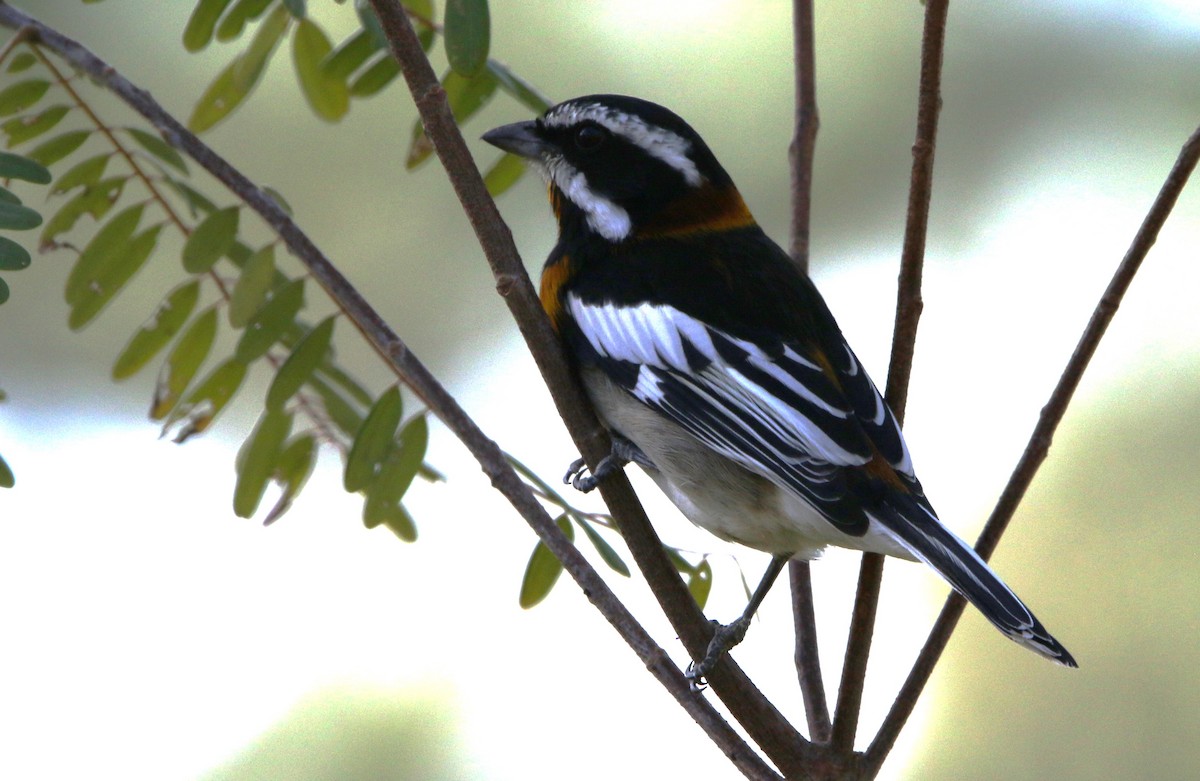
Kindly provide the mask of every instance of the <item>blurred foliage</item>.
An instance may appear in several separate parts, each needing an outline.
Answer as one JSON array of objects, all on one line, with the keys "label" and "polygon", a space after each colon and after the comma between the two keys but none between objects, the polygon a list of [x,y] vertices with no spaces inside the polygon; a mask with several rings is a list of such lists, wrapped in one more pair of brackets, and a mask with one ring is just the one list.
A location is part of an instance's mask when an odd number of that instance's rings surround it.
[{"label": "blurred foliage", "polygon": [[[33,147],[26,155],[0,152],[0,177],[51,186],[38,249],[77,255],[64,288],[71,331],[86,329],[159,251],[164,233],[181,238],[180,274],[118,356],[110,371],[115,381],[132,377],[164,353],[148,415],[180,444],[206,431],[243,389],[253,368],[272,375],[260,417],[237,454],[233,509],[240,518],[256,516],[271,484],[279,488],[276,500],[262,518],[267,525],[282,517],[305,486],[322,445],[332,446],[344,459],[344,490],[363,495],[363,523],[367,528],[386,527],[405,542],[416,541],[418,527],[402,502],[415,477],[441,479],[424,460],[428,444],[426,413],[419,410],[405,420],[401,391],[395,384],[376,396],[336,359],[334,314],[311,325],[305,274],[280,269],[275,259],[278,237],[254,247],[247,238],[240,204],[222,206],[196,181],[181,154],[149,127],[114,125],[101,118],[89,88],[40,46],[18,40],[4,50],[10,83],[0,82],[0,128],[9,149]],[[352,7],[359,28],[335,46],[302,4],[274,0],[198,0],[183,32],[183,46],[190,53],[248,36],[247,46],[224,67],[195,103],[188,126],[199,134],[228,119],[253,93],[280,45],[290,37],[296,82],[315,116],[333,123],[343,118],[355,101],[378,95],[399,73],[373,11],[361,0]],[[449,1],[443,25],[435,22],[433,0],[416,0],[406,6],[427,52],[441,37],[451,66],[441,79],[456,120],[462,124],[476,115],[499,90],[536,113],[550,105],[537,89],[489,55],[490,23],[486,0]],[[570,534],[575,523],[610,569],[628,577],[628,566],[595,527],[614,528],[608,516],[580,511],[530,471],[513,462],[540,497],[561,511],[560,524]],[[563,567],[539,541],[522,582],[520,604],[528,608],[546,598]],[[43,224],[40,214],[0,188],[0,230],[28,230]],[[517,157],[505,154],[484,175],[495,196],[513,186],[525,168]],[[673,548],[670,554],[703,607],[712,577],[706,561],[693,565]],[[0,236],[0,269],[17,270],[30,264],[28,250]],[[433,152],[419,121],[413,127],[407,167],[416,168]],[[13,485],[11,469],[0,459],[0,487]],[[228,336],[236,337],[232,354],[221,355]],[[289,209],[281,194],[267,190],[282,208]],[[0,279],[0,303],[8,294]]]},{"label": "blurred foliage", "polygon": [[249,781],[253,779],[287,779],[291,781],[438,781],[463,778],[452,709],[445,694],[417,692],[360,692],[352,690],[326,690],[304,698],[289,714],[225,766],[205,776],[206,781]]}]

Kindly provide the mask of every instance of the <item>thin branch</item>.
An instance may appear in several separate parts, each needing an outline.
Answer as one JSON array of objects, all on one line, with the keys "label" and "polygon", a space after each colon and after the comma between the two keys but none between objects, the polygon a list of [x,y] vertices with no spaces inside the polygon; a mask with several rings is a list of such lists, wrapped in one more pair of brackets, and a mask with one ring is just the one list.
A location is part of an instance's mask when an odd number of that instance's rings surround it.
[{"label": "thin branch", "polygon": [[[790,253],[793,261],[803,273],[808,273],[813,170],[815,147],[819,121],[815,90],[815,46],[813,0],[793,0],[793,19],[795,105],[794,136],[789,150],[792,215],[790,238]],[[828,743],[830,736],[830,717],[820,662],[810,568],[808,562],[789,562],[789,578],[792,600],[795,641],[794,658],[811,739],[818,743]]]},{"label": "thin branch", "polygon": [[[927,0],[923,34],[916,139],[914,143],[908,209],[897,296],[897,309],[886,393],[886,398],[898,420],[903,423],[918,323],[922,309],[921,282],[931,194],[937,123],[941,100],[940,89],[948,0]],[[883,556],[864,553],[834,722],[834,748],[846,752],[853,750],[883,570]]]},{"label": "thin branch", "polygon": [[[478,236],[501,293],[509,307],[546,382],[560,414],[582,455],[593,466],[609,452],[609,440],[571,373],[514,246],[510,234],[488,194],[446,102],[445,95],[400,4],[394,0],[371,0],[418,108],[425,129]],[[689,654],[696,660],[704,655],[712,630],[665,553],[626,477],[616,475],[600,484],[600,490],[638,566]],[[750,736],[788,777],[806,777],[805,758],[811,756],[811,746],[761,693],[728,656],[709,677],[709,684]]]},{"label": "thin branch", "polygon": [[815,86],[815,53],[813,0],[793,0],[793,27],[795,102],[794,137],[790,147],[792,219],[790,237],[790,254],[802,271],[807,272],[809,263],[810,222],[814,152],[819,123]]},{"label": "thin branch", "polygon": [[811,569],[807,562],[791,561],[789,565],[789,577],[792,595],[793,615],[796,637],[794,658],[804,703],[810,738],[814,743],[825,744],[831,740],[831,724],[819,657],[811,576]]},{"label": "thin branch", "polygon": [[[1043,409],[1025,450],[976,544],[976,549],[985,560],[990,558],[1021,500],[1048,453],[1053,436],[1087,367],[1130,285],[1200,159],[1200,130],[1199,126],[1184,144],[1174,165],[1095,309],[1062,375]],[[916,662],[864,758],[864,766],[878,770],[915,705],[965,607],[965,601],[956,594],[948,599]]]},{"label": "thin branch", "polygon": [[537,533],[592,602],[663,685],[748,779],[779,779],[778,774],[768,767],[703,697],[697,695],[669,657],[643,629],[574,546],[565,537],[530,490],[509,465],[499,447],[484,434],[392,330],[278,205],[274,200],[175,120],[145,91],[138,88],[86,48],[6,4],[0,2],[0,24],[14,29],[30,27],[30,35],[109,90],[156,127],[173,146],[183,151],[256,211],[278,234],[401,380],[403,380],[465,445],[497,488]]}]

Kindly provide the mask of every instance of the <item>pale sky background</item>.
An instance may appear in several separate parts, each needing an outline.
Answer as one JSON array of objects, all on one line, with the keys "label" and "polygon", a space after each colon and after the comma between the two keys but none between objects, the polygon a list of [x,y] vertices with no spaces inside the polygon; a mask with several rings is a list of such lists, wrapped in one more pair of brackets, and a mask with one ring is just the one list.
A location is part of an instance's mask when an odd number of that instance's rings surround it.
[{"label": "pale sky background", "polygon": [[[520,578],[535,539],[449,435],[436,426],[428,458],[450,481],[416,486],[407,501],[421,533],[413,546],[360,526],[361,501],[340,491],[340,462],[328,452],[295,508],[272,528],[232,516],[233,456],[257,415],[262,381],[206,435],[177,448],[144,419],[155,368],[118,387],[107,376],[113,357],[178,273],[168,251],[83,335],[68,334],[60,292],[70,258],[38,257],[30,270],[6,276],[14,295],[0,310],[0,450],[17,473],[18,487],[0,494],[0,778],[320,778],[320,760],[406,746],[404,757],[362,771],[362,778],[597,779],[624,777],[740,778],[655,682],[567,579],[534,611],[517,607]],[[969,540],[978,533],[1086,320],[1183,142],[1200,121],[1200,3],[1034,2],[952,4],[921,332],[906,427],[920,476],[945,522]],[[1080,672],[1060,670],[1002,638],[971,610],[884,772],[886,778],[1184,778],[1200,773],[1191,727],[1200,701],[1200,586],[1191,538],[1199,513],[1195,413],[1200,412],[1199,195],[1185,193],[1098,354],[1046,465],[996,558],[997,568],[1081,662]],[[312,117],[297,94],[284,50],[259,93],[206,139],[251,176],[284,192],[304,224],[497,441],[550,480],[574,457],[439,169],[401,169],[414,113],[399,83],[331,129]],[[771,235],[784,242],[791,88],[789,4],[731,2],[497,3],[493,3],[493,53],[557,100],[588,92],[621,91],[668,103],[706,137]],[[912,135],[921,5],[885,2],[817,4],[820,108],[812,271],[850,341],[878,382],[884,383]],[[181,116],[241,42],[186,56],[178,42],[190,3],[35,1],[22,4],[105,56]],[[859,737],[872,735],[947,591],[924,567],[889,562]],[[793,671],[787,594],[777,589],[735,656],[783,711],[804,724]],[[636,481],[665,540],[711,555],[717,579],[708,613],[728,621],[744,603],[735,559],[755,581],[766,556],[722,544],[685,523],[639,474]],[[859,557],[835,550],[814,567],[824,666],[833,698]],[[530,176],[500,202],[529,267],[536,270],[554,238],[541,186]],[[639,578],[612,583],[675,660],[687,661]],[[339,354],[379,391],[388,377],[341,326]],[[502,96],[467,129],[468,139],[527,112]],[[309,4],[340,39],[340,11]],[[98,101],[110,122],[132,122],[115,104]]]}]

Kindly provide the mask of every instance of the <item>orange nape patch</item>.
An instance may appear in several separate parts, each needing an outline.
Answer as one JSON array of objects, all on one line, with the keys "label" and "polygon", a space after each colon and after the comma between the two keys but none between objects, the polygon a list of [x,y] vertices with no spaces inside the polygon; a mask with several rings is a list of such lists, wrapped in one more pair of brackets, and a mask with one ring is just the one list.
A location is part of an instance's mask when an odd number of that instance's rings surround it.
[{"label": "orange nape patch", "polygon": [[544,267],[540,282],[539,299],[556,332],[560,332],[560,321],[564,315],[561,297],[562,286],[571,278],[573,271],[571,258],[563,254]]},{"label": "orange nape patch", "polygon": [[726,231],[755,225],[755,221],[734,185],[720,187],[707,183],[701,187],[674,201],[646,224],[639,228],[637,234],[639,238],[681,237],[697,233]]}]

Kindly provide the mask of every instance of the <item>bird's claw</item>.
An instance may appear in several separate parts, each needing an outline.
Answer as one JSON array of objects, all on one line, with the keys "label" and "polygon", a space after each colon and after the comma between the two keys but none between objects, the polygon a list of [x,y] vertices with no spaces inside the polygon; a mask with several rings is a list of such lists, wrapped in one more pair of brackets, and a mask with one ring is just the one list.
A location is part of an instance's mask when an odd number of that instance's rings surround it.
[{"label": "bird's claw", "polygon": [[750,622],[743,617],[727,625],[712,621],[715,627],[714,633],[707,648],[704,658],[699,661],[690,663],[685,673],[693,691],[699,691],[707,685],[707,677],[729,650],[736,646],[744,639]]},{"label": "bird's claw", "polygon": [[564,484],[569,484],[577,490],[586,493],[595,489],[599,482],[596,476],[587,474],[588,470],[587,464],[583,458],[579,458],[571,463],[563,479]]}]

